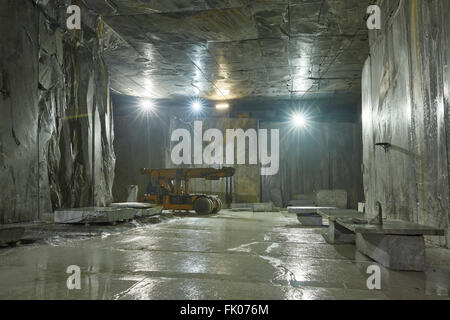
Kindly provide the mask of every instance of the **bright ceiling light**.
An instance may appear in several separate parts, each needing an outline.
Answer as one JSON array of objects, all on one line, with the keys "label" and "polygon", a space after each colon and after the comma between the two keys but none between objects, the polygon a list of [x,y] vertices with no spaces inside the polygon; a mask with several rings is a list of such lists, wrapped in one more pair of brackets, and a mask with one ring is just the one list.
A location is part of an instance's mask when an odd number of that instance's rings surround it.
[{"label": "bright ceiling light", "polygon": [[140,103],[140,109],[144,112],[148,112],[146,113],[153,111],[154,107],[154,105],[152,101],[150,100],[145,100]]},{"label": "bright ceiling light", "polygon": [[197,100],[198,101],[194,101],[191,106],[193,111],[196,112],[200,112],[202,110],[203,106],[201,102]]},{"label": "bright ceiling light", "polygon": [[229,108],[229,104],[227,103],[221,103],[216,105],[216,109],[220,110],[224,110]]},{"label": "bright ceiling light", "polygon": [[303,113],[294,113],[292,117],[292,121],[294,125],[295,126],[299,128],[303,128],[307,126],[308,119],[307,118]]}]

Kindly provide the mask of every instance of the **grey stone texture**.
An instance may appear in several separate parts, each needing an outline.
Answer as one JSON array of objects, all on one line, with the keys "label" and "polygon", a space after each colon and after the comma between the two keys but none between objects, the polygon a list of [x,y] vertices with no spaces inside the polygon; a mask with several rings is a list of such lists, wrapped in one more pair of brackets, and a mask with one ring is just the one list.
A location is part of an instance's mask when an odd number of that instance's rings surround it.
[{"label": "grey stone texture", "polygon": [[445,236],[445,230],[412,223],[404,221],[398,220],[384,220],[382,225],[378,224],[368,223],[367,219],[358,219],[354,217],[346,217],[344,216],[335,218],[340,224],[351,230],[356,233],[371,234],[380,234],[409,235],[416,235],[439,236]]},{"label": "grey stone texture", "polygon": [[[277,122],[261,121],[260,129],[280,129],[280,166],[279,173],[274,176],[262,176],[262,202],[272,201],[277,207],[286,207],[292,199],[291,195],[312,194],[321,190],[346,190],[348,194],[348,207],[356,209],[358,202],[363,201],[363,188],[361,168],[362,156],[361,124],[357,123],[313,123],[310,130],[295,132],[289,124]],[[319,205],[314,198],[309,198]]]},{"label": "grey stone texture", "polygon": [[100,223],[112,223],[130,220],[134,218],[138,213],[138,211],[143,209],[125,208],[101,207],[93,207],[91,208],[65,209],[55,211],[54,216],[55,223],[61,224]]},{"label": "grey stone texture", "polygon": [[315,205],[313,201],[311,200],[290,200],[288,204],[290,206],[298,207],[307,206],[313,206]]},{"label": "grey stone texture", "polygon": [[94,205],[105,205],[112,202],[112,187],[114,175],[114,166],[112,106],[110,102],[108,73],[103,62],[102,53],[104,47],[102,21],[94,16],[88,16],[88,10],[83,10],[83,31],[66,31],[66,7],[71,1],[60,1],[58,6],[54,1],[39,2],[38,6],[32,1],[2,0],[0,4],[0,28],[5,31],[0,39],[0,179],[2,186],[0,197],[0,224],[39,220],[43,214],[58,208]]},{"label": "grey stone texture", "polygon": [[112,203],[110,206],[110,207],[125,208],[147,209],[152,208],[157,206],[154,204],[139,202],[126,202],[124,203]]},{"label": "grey stone texture", "polygon": [[291,197],[291,201],[294,200],[305,200],[312,201],[314,196],[312,193],[310,194],[293,194]]},{"label": "grey stone texture", "polygon": [[326,238],[327,241],[332,244],[351,244],[355,243],[355,233],[342,226],[334,220],[329,220],[329,225]]},{"label": "grey stone texture", "polygon": [[304,226],[321,226],[323,225],[323,221],[322,216],[319,215],[315,213],[298,213],[297,216],[297,220]]},{"label": "grey stone texture", "polygon": [[[450,64],[450,26],[448,19],[450,12],[449,0],[439,0],[425,1],[414,0],[410,1],[381,1],[382,15],[390,18],[385,22],[382,30],[369,33],[371,55],[366,62],[362,77],[363,162],[366,213],[369,218],[377,216],[376,201],[381,201],[385,218],[403,220],[444,229],[448,229],[450,225],[450,202],[449,179],[450,157]],[[387,152],[374,144],[386,142],[392,145]],[[429,239],[436,244],[445,245],[445,237]]]},{"label": "grey stone texture", "polygon": [[355,233],[348,228],[338,223],[338,219],[347,219],[362,218],[363,214],[354,210],[333,209],[321,208],[316,212],[324,218],[328,219],[329,223],[328,230],[327,234],[325,238],[329,243],[334,244],[350,244],[355,242]]},{"label": "grey stone texture", "polygon": [[[128,200],[128,186],[133,185],[138,185],[138,200],[147,192],[150,177],[141,174],[140,169],[145,168],[165,168],[165,161],[166,153],[165,144],[168,138],[166,137],[169,133],[167,120],[161,112],[158,117],[139,114],[139,107],[133,105],[131,113],[129,104],[120,105],[118,96],[114,96],[112,101],[117,101],[114,105],[114,124],[115,136],[114,143],[116,158],[115,178],[113,188],[114,201],[120,202]],[[126,114],[121,113],[121,107],[127,110]]]},{"label": "grey stone texture", "polygon": [[0,245],[3,245],[13,243],[21,240],[24,234],[25,230],[25,228],[21,227],[10,226],[6,226],[4,227],[0,227]]},{"label": "grey stone texture", "polygon": [[271,202],[267,203],[254,203],[253,206],[253,211],[256,212],[272,212],[274,209],[274,204]]},{"label": "grey stone texture", "polygon": [[310,206],[306,206],[304,207],[288,207],[288,212],[291,213],[300,214],[304,214],[319,213],[320,210],[333,210],[336,208],[328,207],[320,207]]},{"label": "grey stone texture", "polygon": [[[278,174],[271,176],[261,176],[259,165],[235,165],[236,174],[233,180],[233,202],[273,202],[276,207],[284,208],[288,206],[290,200],[294,201],[313,200],[313,191],[325,189],[342,189],[348,191],[349,207],[357,209],[357,203],[363,200],[362,174],[360,169],[362,157],[361,125],[350,123],[314,123],[314,136],[307,134],[301,137],[297,134],[293,134],[290,126],[283,123],[260,121],[259,129],[280,129],[280,166]],[[115,201],[125,201],[127,197],[127,189],[130,184],[139,184],[139,196],[143,196],[150,178],[141,175],[139,169],[143,167],[159,168],[164,167],[173,167],[171,160],[171,148],[176,144],[170,142],[170,134],[176,129],[186,129],[192,132],[193,120],[184,121],[182,115],[173,110],[169,119],[164,116],[160,118],[155,117],[129,116],[115,114],[114,120],[116,132],[115,142],[117,159],[114,197]],[[220,129],[225,136],[226,129],[257,129],[258,125],[256,119],[226,119],[208,118],[203,120],[203,131],[213,128]],[[215,181],[203,181],[196,179],[191,182],[191,192],[218,194],[225,204],[225,180]],[[126,109],[126,103],[116,98],[122,109]],[[149,148],[141,148],[145,144]]]},{"label": "grey stone texture", "polygon": [[388,235],[365,234],[357,233],[356,236],[356,245],[358,250],[384,266],[395,270],[406,271],[425,271],[425,246],[423,236]]},{"label": "grey stone texture", "polygon": [[[224,98],[214,87],[231,89],[229,98],[234,99],[242,97],[266,97],[279,104],[281,99],[289,100],[292,96],[306,98],[328,97],[338,104],[341,99],[352,95],[352,103],[357,103],[360,91],[360,78],[356,76],[360,71],[368,52],[368,33],[364,19],[370,0],[316,1],[290,1],[284,0],[262,1],[240,0],[169,0],[165,1],[145,0],[82,0],[85,5],[103,16],[106,22],[124,39],[105,57],[113,67],[111,78],[114,89],[123,94],[145,96],[149,94],[148,82],[152,84],[150,91],[163,99],[173,99],[193,96],[193,83],[209,98],[215,100]],[[327,77],[319,81],[310,78],[323,76]],[[291,92],[292,81],[298,90]],[[285,36],[288,30],[292,37]],[[355,38],[348,37],[356,32]],[[304,87],[309,91],[300,91]]]},{"label": "grey stone texture", "polygon": [[347,209],[348,205],[348,198],[346,190],[318,190],[315,194],[315,201],[316,205],[324,207],[335,207],[341,209]]},{"label": "grey stone texture", "polygon": [[246,209],[250,211],[254,210],[253,209],[253,203],[232,203],[231,205],[231,209]]}]

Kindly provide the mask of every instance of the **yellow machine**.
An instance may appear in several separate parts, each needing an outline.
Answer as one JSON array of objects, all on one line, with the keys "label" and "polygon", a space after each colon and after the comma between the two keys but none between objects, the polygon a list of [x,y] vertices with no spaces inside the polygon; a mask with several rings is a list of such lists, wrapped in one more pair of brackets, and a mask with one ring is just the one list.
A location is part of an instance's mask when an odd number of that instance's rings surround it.
[{"label": "yellow machine", "polygon": [[[231,201],[231,188],[232,184],[231,179],[235,173],[235,168],[229,168],[216,169],[208,168],[195,168],[189,169],[141,169],[142,173],[151,177],[147,192],[143,199],[144,202],[150,202],[162,206],[166,210],[188,211],[195,210],[197,214],[205,215],[218,213],[222,208],[222,202],[218,196],[199,194],[189,194],[189,184],[191,179],[219,180],[222,178],[227,178],[226,199]],[[228,191],[228,181],[230,187]]]}]

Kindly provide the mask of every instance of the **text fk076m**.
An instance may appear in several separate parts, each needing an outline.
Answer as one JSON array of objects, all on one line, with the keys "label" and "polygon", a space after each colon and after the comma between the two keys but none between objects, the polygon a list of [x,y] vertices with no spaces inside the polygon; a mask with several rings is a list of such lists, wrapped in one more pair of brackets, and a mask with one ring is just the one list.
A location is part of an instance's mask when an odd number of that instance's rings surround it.
[{"label": "text fk076m", "polygon": [[[172,148],[171,157],[172,163],[176,165],[223,165],[225,160],[225,165],[245,165],[247,157],[246,147],[248,142],[248,165],[254,165],[261,164],[261,175],[268,176],[276,175],[279,170],[279,129],[270,129],[270,156],[269,153],[269,130],[265,129],[249,129],[245,131],[242,129],[226,129],[225,149],[226,153],[224,158],[224,136],[221,130],[215,129],[209,129],[203,133],[203,125],[202,121],[194,121],[194,136],[192,140],[191,132],[186,129],[178,129],[172,132],[171,139],[172,142],[179,142]],[[203,142],[210,142],[203,150]],[[194,152],[192,158],[192,143]]]}]

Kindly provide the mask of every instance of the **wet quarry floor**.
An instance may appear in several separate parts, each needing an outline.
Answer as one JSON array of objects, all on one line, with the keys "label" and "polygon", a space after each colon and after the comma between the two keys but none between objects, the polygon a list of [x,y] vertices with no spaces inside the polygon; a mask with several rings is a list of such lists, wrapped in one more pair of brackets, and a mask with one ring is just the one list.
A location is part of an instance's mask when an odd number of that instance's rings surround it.
[{"label": "wet quarry floor", "polygon": [[[399,272],[381,268],[382,290],[372,291],[367,288],[367,270],[374,262],[357,252],[354,245],[344,245],[334,246],[326,243],[322,235],[327,229],[321,228],[302,227],[297,221],[296,216],[286,213],[261,213],[225,211],[216,216],[202,217],[175,217],[155,225],[143,225],[113,233],[104,225],[103,231],[90,238],[78,237],[43,243],[30,243],[17,248],[0,248],[0,299],[213,299],[250,299],[254,300],[279,299],[299,300],[306,299],[448,299],[450,278],[449,260],[437,249],[429,249],[426,254],[431,258],[435,256],[442,258],[437,265],[429,266],[427,272]],[[69,290],[66,283],[70,275],[65,272],[69,266],[77,266],[81,269],[79,290]]]}]

